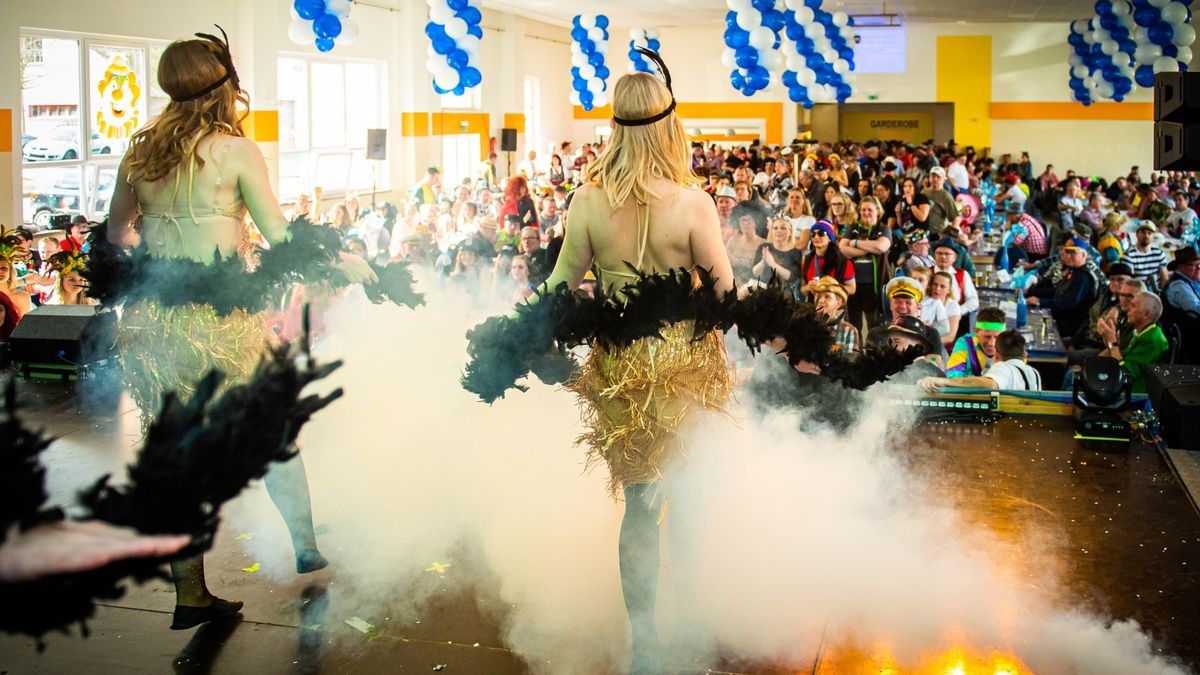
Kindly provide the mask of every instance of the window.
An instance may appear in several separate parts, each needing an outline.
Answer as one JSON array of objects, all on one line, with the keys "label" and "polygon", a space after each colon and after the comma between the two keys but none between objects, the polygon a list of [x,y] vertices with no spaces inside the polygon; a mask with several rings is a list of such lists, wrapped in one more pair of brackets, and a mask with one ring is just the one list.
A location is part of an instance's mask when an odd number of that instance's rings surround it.
[{"label": "window", "polygon": [[32,31],[21,36],[22,177],[24,221],[44,230],[53,214],[84,215],[94,220],[105,217],[115,181],[116,167],[128,146],[130,137],[165,106],[167,98],[155,85],[147,82],[147,72],[152,72],[165,43],[143,40],[60,33],[38,34]]},{"label": "window", "polygon": [[280,139],[279,198],[285,202],[292,202],[298,194],[320,187],[324,196],[340,196],[348,192],[387,188],[387,163],[366,160],[367,129],[386,128],[386,71],[382,62],[340,60],[316,57],[283,56],[278,59],[278,83]]},{"label": "window", "polygon": [[[532,149],[536,150],[541,148],[540,87],[540,81],[538,77],[525,76],[524,81],[524,122],[526,151]],[[546,157],[545,162],[548,167],[550,158]]]}]

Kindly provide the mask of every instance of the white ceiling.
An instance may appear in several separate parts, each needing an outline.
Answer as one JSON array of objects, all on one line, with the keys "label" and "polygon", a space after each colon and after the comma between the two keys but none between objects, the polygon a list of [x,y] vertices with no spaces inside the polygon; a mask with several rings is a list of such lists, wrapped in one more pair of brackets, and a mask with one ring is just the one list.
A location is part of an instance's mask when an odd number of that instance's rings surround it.
[{"label": "white ceiling", "polygon": [[[1091,16],[1094,12],[1094,0],[997,0],[989,3],[976,0],[826,0],[822,7],[828,11],[844,11],[850,14],[897,14],[905,23],[1062,22]],[[725,0],[483,0],[484,7],[500,10],[560,25],[568,24],[576,14],[605,14],[616,26],[652,26],[663,27],[709,25],[722,21],[727,9]]]}]

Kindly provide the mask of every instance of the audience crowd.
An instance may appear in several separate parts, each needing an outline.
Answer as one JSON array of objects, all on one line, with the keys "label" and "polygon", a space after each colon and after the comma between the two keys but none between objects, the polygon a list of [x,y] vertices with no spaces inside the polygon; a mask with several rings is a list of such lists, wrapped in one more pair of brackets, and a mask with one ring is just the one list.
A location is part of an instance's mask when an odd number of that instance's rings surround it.
[{"label": "audience crowd", "polygon": [[[931,389],[953,386],[1041,389],[1041,376],[1024,362],[1028,339],[996,300],[999,296],[1050,313],[1074,369],[1096,356],[1120,361],[1137,391],[1145,391],[1145,368],[1154,362],[1200,363],[1200,267],[1195,246],[1200,230],[1200,176],[1182,172],[1153,172],[1144,180],[1135,165],[1127,175],[1110,178],[1056,172],[1052,164],[1037,174],[1028,154],[992,156],[969,146],[884,142],[796,143],[782,147],[693,145],[692,164],[700,188],[712,196],[740,294],[775,283],[817,308],[844,353],[855,354],[867,344],[902,347],[917,344],[925,353],[920,384]],[[438,285],[457,290],[476,304],[525,301],[550,274],[563,244],[572,188],[605,146],[565,142],[547,159],[530,150],[511,176],[501,179],[494,153],[471,175],[445,180],[438,167],[430,167],[399,203],[363,204],[356,195],[325,201],[318,189],[298,197],[286,213],[339,229],[348,247],[378,264],[402,261],[428,269]],[[86,253],[86,219],[77,218],[68,231],[35,238],[28,229],[6,232],[0,248],[0,340],[6,339],[22,316],[38,304],[92,304],[79,272]],[[581,290],[591,293],[597,280],[589,273]]]}]

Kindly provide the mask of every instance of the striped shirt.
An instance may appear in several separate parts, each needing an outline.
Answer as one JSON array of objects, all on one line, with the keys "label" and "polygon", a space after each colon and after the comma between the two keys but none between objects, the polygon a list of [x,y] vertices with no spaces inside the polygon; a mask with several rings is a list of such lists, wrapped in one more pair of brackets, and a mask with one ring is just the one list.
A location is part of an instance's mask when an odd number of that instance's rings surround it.
[{"label": "striped shirt", "polygon": [[1159,270],[1165,267],[1168,261],[1166,253],[1158,247],[1152,245],[1148,251],[1141,251],[1135,246],[1125,251],[1123,259],[1132,269],[1134,278],[1144,280],[1150,288],[1157,288]]}]

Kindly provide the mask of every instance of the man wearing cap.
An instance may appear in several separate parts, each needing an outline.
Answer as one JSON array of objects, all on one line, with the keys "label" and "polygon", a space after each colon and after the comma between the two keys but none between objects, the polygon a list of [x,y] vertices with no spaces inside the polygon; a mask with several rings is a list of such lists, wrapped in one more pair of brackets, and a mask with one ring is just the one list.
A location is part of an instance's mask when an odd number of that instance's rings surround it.
[{"label": "man wearing cap", "polygon": [[1100,325],[1100,332],[1108,347],[1099,354],[1118,360],[1129,377],[1133,393],[1146,393],[1145,372],[1150,364],[1162,362],[1169,350],[1168,342],[1158,322],[1163,308],[1160,298],[1152,292],[1143,291],[1135,296],[1131,302],[1127,318],[1132,331],[1132,337],[1124,348],[1119,342],[1117,333],[1111,323],[1105,322]]},{"label": "man wearing cap", "polygon": [[933,269],[936,263],[931,253],[928,235],[924,229],[916,229],[906,237],[909,252],[909,256],[905,264],[906,269],[911,270],[918,266]]},{"label": "man wearing cap", "polygon": [[1168,266],[1172,273],[1163,291],[1164,305],[1163,323],[1173,325],[1178,328],[1181,337],[1180,362],[1190,364],[1200,364],[1200,258],[1195,249],[1189,247],[1178,250],[1174,259]]},{"label": "man wearing cap", "polygon": [[930,232],[940,236],[948,229],[954,227],[959,215],[958,207],[953,197],[945,188],[946,171],[939,166],[934,166],[929,173],[929,180],[930,186],[922,192],[930,200],[931,206],[927,222]]},{"label": "man wearing cap", "polygon": [[1064,274],[1054,283],[1039,283],[1026,292],[1027,302],[1030,306],[1041,306],[1050,310],[1064,342],[1070,341],[1081,325],[1087,321],[1088,312],[1100,288],[1098,269],[1093,265],[1088,265],[1087,241],[1073,236],[1060,249],[1060,257]]},{"label": "man wearing cap", "polygon": [[497,234],[494,244],[494,246],[497,251],[506,246],[510,246],[518,250],[520,246],[520,233],[522,228],[522,224],[519,215],[514,214],[510,214],[505,217],[502,230]]},{"label": "man wearing cap", "polygon": [[727,185],[723,185],[715,191],[715,201],[723,239],[726,243],[738,231],[735,225],[731,220],[732,209],[739,203],[736,191]]},{"label": "man wearing cap", "polygon": [[1123,260],[1132,268],[1134,277],[1143,280],[1149,288],[1156,290],[1166,283],[1168,276],[1166,266],[1168,261],[1166,253],[1152,242],[1157,229],[1152,221],[1142,221],[1137,225],[1135,245],[1126,250]]},{"label": "man wearing cap", "polygon": [[922,378],[917,384],[931,393],[937,393],[940,389],[948,387],[997,390],[1011,390],[1040,391],[1042,387],[1040,374],[1026,363],[1026,340],[1017,330],[1006,330],[1001,332],[993,339],[996,359],[984,372],[978,375],[956,377],[952,375],[945,378],[931,377]]},{"label": "man wearing cap", "polygon": [[934,270],[950,274],[955,280],[955,286],[952,290],[954,300],[959,304],[963,315],[967,315],[979,309],[979,298],[970,275],[966,271],[955,264],[959,256],[959,250],[944,237],[935,246],[933,252],[935,263]]},{"label": "man wearing cap", "polygon": [[[943,359],[946,355],[940,337],[934,328],[920,320],[920,303],[924,296],[924,290],[919,283],[909,277],[898,277],[891,280],[885,288],[893,318],[892,325],[906,318],[911,318],[924,327],[923,333],[931,346],[927,353],[937,355]],[[868,344],[884,347],[890,344],[888,332],[891,324],[882,324],[868,331]]]},{"label": "man wearing cap", "polygon": [[414,186],[410,193],[412,203],[417,205],[436,204],[441,194],[441,177],[440,170],[436,167],[430,166],[427,170],[424,178]]},{"label": "man wearing cap", "polygon": [[835,278],[828,276],[823,276],[809,286],[809,291],[814,295],[817,312],[822,315],[834,336],[837,348],[844,355],[856,354],[859,350],[859,334],[857,328],[845,320],[848,295],[846,288]]},{"label": "man wearing cap", "polygon": [[[1104,342],[1097,330],[1098,322],[1112,310],[1119,308],[1123,284],[1132,277],[1132,270],[1126,263],[1116,262],[1109,267],[1106,290],[1099,293],[1097,298],[1089,310],[1088,322],[1081,325],[1071,342],[1071,353],[1085,356],[1094,355],[1104,348]],[[1095,349],[1093,354],[1084,354],[1089,349]]]},{"label": "man wearing cap", "polygon": [[982,375],[992,364],[995,354],[996,337],[1006,330],[1006,317],[1004,311],[997,307],[986,307],[980,310],[974,332],[959,337],[952,349],[946,366],[947,378],[962,378]]}]

